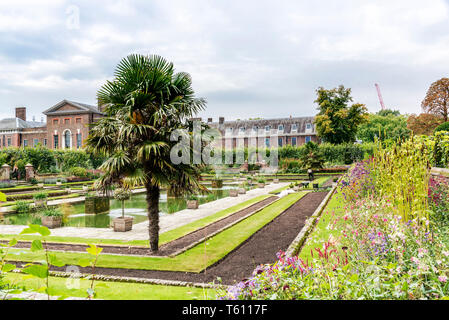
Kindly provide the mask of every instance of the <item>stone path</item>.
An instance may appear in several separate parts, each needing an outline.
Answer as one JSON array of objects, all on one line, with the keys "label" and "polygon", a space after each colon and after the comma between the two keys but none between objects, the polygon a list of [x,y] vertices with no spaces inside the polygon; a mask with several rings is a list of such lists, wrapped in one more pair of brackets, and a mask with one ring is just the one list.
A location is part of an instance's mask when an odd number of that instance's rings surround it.
[{"label": "stone path", "polygon": [[[195,210],[185,209],[169,215],[160,216],[160,233],[168,231],[210,215],[256,197],[267,194],[272,191],[290,184],[281,182],[276,184],[272,183],[265,186],[265,188],[257,188],[249,191],[245,194],[234,197],[227,197],[201,205]],[[122,233],[116,232],[109,228],[64,227],[52,230],[52,236],[77,237],[99,239],[136,240],[148,240],[148,221],[133,225],[132,231]],[[27,226],[14,225],[0,225],[0,234],[18,234]]]}]

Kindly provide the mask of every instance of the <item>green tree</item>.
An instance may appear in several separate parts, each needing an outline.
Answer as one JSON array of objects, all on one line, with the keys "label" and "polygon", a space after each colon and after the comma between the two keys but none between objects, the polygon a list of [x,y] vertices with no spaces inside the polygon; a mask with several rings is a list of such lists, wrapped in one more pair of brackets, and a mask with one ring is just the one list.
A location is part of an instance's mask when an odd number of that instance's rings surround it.
[{"label": "green tree", "polygon": [[[105,173],[98,179],[96,185],[106,191],[113,184],[128,188],[140,184],[146,186],[146,196],[149,224],[149,236],[150,248],[152,252],[158,251],[159,233],[159,200],[161,187],[168,186],[177,193],[194,193],[205,189],[199,182],[199,166],[188,163],[174,164],[170,158],[170,151],[177,142],[170,139],[171,134],[177,129],[189,129],[188,119],[204,108],[206,104],[205,100],[195,96],[190,75],[186,73],[175,73],[173,64],[158,56],[129,55],[119,63],[115,71],[115,78],[102,86],[98,93],[99,102],[105,107],[106,116],[94,124],[87,140],[87,149],[94,154],[106,155],[107,159],[100,167]],[[192,152],[190,144],[187,151]]]},{"label": "green tree", "polygon": [[320,86],[317,90],[317,100],[315,101],[318,105],[319,112],[315,118],[315,120],[318,136],[328,143],[338,144],[346,142],[354,142],[356,137],[358,126],[367,121],[367,110],[364,104],[356,103],[349,106],[349,103],[353,101],[351,94],[351,89],[341,85],[337,88],[328,90]]},{"label": "green tree", "polygon": [[407,116],[400,115],[399,111],[383,110],[375,114],[369,114],[367,122],[364,123],[359,126],[357,134],[357,138],[362,140],[364,142],[374,142],[376,136],[379,140],[393,139],[391,140],[406,139],[410,136],[410,131],[407,127]]}]

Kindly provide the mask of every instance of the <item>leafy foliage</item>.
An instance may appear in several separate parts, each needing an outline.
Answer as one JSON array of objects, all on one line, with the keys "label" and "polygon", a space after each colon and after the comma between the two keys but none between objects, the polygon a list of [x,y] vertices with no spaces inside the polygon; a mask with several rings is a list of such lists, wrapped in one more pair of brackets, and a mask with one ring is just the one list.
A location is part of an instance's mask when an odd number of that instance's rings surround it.
[{"label": "leafy foliage", "polygon": [[430,135],[434,133],[435,128],[439,126],[443,121],[442,117],[440,116],[428,113],[422,113],[417,116],[413,114],[408,117],[407,122],[407,128],[412,131],[416,135]]},{"label": "leafy foliage", "polygon": [[407,117],[401,115],[397,112],[390,110],[383,110],[375,114],[369,114],[367,122],[360,125],[357,134],[357,138],[365,142],[374,142],[376,137],[380,140],[392,139],[390,140],[407,139],[410,135],[410,131],[407,127]]},{"label": "leafy foliage", "polygon": [[315,118],[316,127],[319,136],[326,142],[337,144],[348,142],[354,142],[359,125],[365,122],[367,118],[367,109],[364,104],[356,103],[349,106],[349,103],[353,101],[350,88],[346,89],[341,85],[337,88],[327,90],[323,87],[317,88],[317,98],[315,102],[317,103],[319,112]]},{"label": "leafy foliage", "polygon": [[449,78],[442,78],[432,83],[427,92],[426,96],[422,102],[422,108],[424,112],[434,114],[442,117],[446,123],[449,119]]}]

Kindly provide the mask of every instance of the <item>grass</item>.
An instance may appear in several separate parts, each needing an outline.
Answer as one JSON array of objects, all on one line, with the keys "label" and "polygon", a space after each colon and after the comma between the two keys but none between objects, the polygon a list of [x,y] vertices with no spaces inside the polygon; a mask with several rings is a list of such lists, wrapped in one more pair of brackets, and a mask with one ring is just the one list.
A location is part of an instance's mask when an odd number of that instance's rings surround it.
[{"label": "grass", "polygon": [[[204,218],[195,221],[172,230],[165,232],[160,235],[159,242],[161,244],[167,243],[214,222],[261,201],[271,196],[269,195],[261,195],[238,204],[229,208],[222,210]],[[50,242],[81,244],[112,245],[139,246],[149,246],[148,240],[134,240],[130,241],[110,239],[84,238],[72,237],[50,236],[46,239]],[[39,238],[39,236],[29,235],[22,235],[19,240],[31,241]],[[0,240],[9,240],[13,238],[19,238],[19,235],[6,235],[0,234]]]},{"label": "grass", "polygon": [[[178,271],[187,272],[200,272],[221,259],[247,239],[253,234],[271,221],[304,196],[308,192],[299,192],[290,194],[273,203],[254,215],[227,229],[206,241],[173,258],[161,257],[121,256],[104,254],[99,257],[97,267],[103,267],[128,268],[132,269],[153,270]],[[22,249],[12,249],[7,258],[9,260],[29,262],[39,261],[44,258],[42,252],[32,252]],[[68,265],[77,265],[79,260],[87,256],[83,253],[63,252],[57,252],[56,254],[61,261]]]},{"label": "grass", "polygon": [[[174,286],[157,285],[137,283],[116,282],[102,281],[95,281],[97,296],[98,299],[111,300],[198,300],[215,299],[216,294],[214,289],[205,288]],[[87,290],[90,286],[90,281],[83,279],[79,279],[79,287],[71,289],[70,283],[75,284],[74,279],[55,277],[50,277],[49,282],[51,296],[79,297],[83,298],[87,296]],[[29,290],[36,291],[46,284],[44,279],[30,278],[26,279],[23,274],[7,273],[5,279]]]},{"label": "grass", "polygon": [[[329,178],[328,176],[324,177],[321,177],[316,179],[311,182],[314,183],[318,183],[320,187],[327,181],[333,178]],[[291,186],[289,185],[282,187],[274,190],[270,192],[268,193],[270,194],[278,194],[284,190],[288,189]],[[306,189],[301,189],[304,190],[308,190]],[[311,190],[313,189],[308,189]],[[296,182],[295,180],[294,182]]]},{"label": "grass", "polygon": [[341,193],[337,190],[332,197],[327,205],[318,221],[313,230],[308,237],[298,256],[304,260],[311,259],[311,251],[318,247],[321,248],[324,243],[328,241],[331,236],[337,239],[341,234],[339,229],[335,230],[331,229],[329,224],[334,221],[334,218],[339,217],[344,215],[343,203],[343,199]]},{"label": "grass", "polygon": [[[76,198],[82,196],[81,194],[74,193],[70,193],[72,194],[68,194],[63,196],[61,196],[50,197],[46,200],[49,201],[64,199]],[[0,207],[7,207],[14,206],[16,201],[9,201],[0,204]],[[34,203],[34,200],[20,200],[18,201],[23,201],[29,203]]]}]

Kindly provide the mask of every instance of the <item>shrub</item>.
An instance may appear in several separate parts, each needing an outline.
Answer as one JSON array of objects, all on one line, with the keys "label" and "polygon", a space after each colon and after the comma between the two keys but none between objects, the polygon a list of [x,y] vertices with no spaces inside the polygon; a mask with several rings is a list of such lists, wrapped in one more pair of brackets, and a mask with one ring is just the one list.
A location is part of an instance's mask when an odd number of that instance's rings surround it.
[{"label": "shrub", "polygon": [[70,174],[77,177],[88,177],[89,175],[87,169],[80,167],[74,167],[69,170],[69,172]]},{"label": "shrub", "polygon": [[45,192],[39,192],[35,194],[34,193],[33,199],[36,200],[44,200],[48,198],[48,194]]},{"label": "shrub", "polygon": [[43,216],[54,217],[63,217],[63,213],[59,210],[53,207],[48,207],[43,210],[39,212],[39,215]]},{"label": "shrub", "polygon": [[436,128],[434,131],[434,133],[441,131],[449,131],[449,122],[444,122],[446,123],[443,123],[437,127]]},{"label": "shrub", "polygon": [[199,200],[199,197],[196,195],[192,195],[194,194],[190,195],[186,198],[188,199],[186,200],[193,201]]}]

